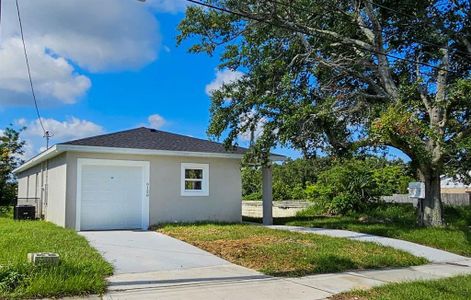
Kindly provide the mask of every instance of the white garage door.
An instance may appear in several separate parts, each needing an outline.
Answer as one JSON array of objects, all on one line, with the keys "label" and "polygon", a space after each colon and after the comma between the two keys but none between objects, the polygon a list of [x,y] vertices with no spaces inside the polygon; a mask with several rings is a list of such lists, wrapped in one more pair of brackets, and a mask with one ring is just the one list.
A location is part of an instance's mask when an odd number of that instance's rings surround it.
[{"label": "white garage door", "polygon": [[138,161],[104,160],[90,159],[79,159],[78,164],[77,225],[77,230],[101,230],[124,229],[147,229],[148,225],[148,215],[149,211],[148,194],[149,163]]}]

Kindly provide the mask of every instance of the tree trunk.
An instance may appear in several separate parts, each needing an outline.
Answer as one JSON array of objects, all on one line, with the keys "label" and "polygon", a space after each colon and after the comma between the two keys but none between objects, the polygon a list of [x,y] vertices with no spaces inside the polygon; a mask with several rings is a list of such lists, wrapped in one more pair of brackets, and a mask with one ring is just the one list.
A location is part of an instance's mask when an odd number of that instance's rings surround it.
[{"label": "tree trunk", "polygon": [[434,227],[443,226],[442,206],[441,197],[440,178],[440,174],[435,171],[424,173],[423,179],[425,186],[425,199],[424,199],[421,207],[422,211],[418,213],[423,217],[419,222],[420,225],[427,226],[432,226]]}]

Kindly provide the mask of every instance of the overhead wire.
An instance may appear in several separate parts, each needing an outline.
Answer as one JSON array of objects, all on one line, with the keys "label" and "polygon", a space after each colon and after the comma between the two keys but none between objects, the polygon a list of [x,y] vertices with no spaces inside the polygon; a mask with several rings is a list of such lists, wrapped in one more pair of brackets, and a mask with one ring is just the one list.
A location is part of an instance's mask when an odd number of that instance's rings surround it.
[{"label": "overhead wire", "polygon": [[32,96],[37,117],[38,117],[38,121],[42,129],[47,142],[47,148],[49,145],[49,138],[51,137],[50,132],[46,130],[41,116],[39,107],[34,87],[31,71],[30,63],[24,36],[22,21],[19,4],[18,0],[15,1],[17,13],[20,31],[21,40],[22,40],[23,49],[27,71],[29,82],[29,84]]}]

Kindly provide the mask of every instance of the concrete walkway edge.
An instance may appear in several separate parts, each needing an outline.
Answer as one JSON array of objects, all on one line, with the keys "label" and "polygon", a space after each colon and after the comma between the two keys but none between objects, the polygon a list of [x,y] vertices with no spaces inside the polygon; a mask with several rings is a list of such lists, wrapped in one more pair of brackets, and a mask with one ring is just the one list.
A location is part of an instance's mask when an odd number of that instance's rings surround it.
[{"label": "concrete walkway edge", "polygon": [[369,234],[361,233],[345,230],[334,229],[316,228],[294,226],[282,225],[270,225],[266,228],[296,232],[309,233],[329,236],[334,237],[344,238],[366,242],[371,242],[390,247],[410,253],[416,256],[423,257],[433,263],[452,263],[470,259],[470,258],[462,256],[442,250],[422,245],[407,241],[392,238],[377,236]]}]

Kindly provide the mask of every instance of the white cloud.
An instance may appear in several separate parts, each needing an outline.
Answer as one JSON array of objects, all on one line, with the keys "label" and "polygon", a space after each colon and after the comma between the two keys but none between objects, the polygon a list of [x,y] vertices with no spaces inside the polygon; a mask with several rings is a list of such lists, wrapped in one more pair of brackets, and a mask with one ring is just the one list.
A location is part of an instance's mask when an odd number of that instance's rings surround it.
[{"label": "white cloud", "polygon": [[220,89],[224,84],[228,84],[236,81],[243,77],[243,73],[239,71],[235,71],[228,69],[226,69],[221,71],[217,70],[214,80],[208,84],[207,84],[205,88],[206,94],[210,96],[214,91]]},{"label": "white cloud", "polygon": [[[265,123],[266,125],[267,120],[265,117],[261,117],[258,121],[254,126],[253,134],[254,140],[256,140],[262,135],[264,128]],[[240,126],[243,127],[254,122],[254,115],[255,115],[254,111],[251,111],[251,112],[244,114],[240,116]],[[252,130],[247,130],[244,132],[240,133],[238,137],[242,141],[246,142],[250,142],[252,137]]]},{"label": "white cloud", "polygon": [[[20,1],[20,5],[26,42],[29,52],[33,78],[38,90],[38,96],[44,102],[51,102],[73,103],[90,88],[90,80],[80,73],[82,69],[92,72],[103,72],[119,70],[137,69],[155,60],[160,41],[157,22],[151,9],[146,5],[130,0],[84,0],[78,1],[43,0],[39,1]],[[14,1],[3,1],[0,53],[0,105],[23,104],[32,100],[26,96],[27,75],[19,37],[19,30]]]},{"label": "white cloud", "polygon": [[[50,118],[43,118],[42,121],[44,125],[50,132],[53,135],[50,141],[50,145],[58,143],[96,135],[104,133],[104,128],[96,123],[74,117],[71,117],[63,121]],[[38,119],[31,121],[24,119],[15,120],[18,126],[26,126],[26,130],[21,135],[26,142],[25,151],[26,149],[25,157],[28,158],[44,150],[45,142],[43,131]]]},{"label": "white cloud", "polygon": [[[43,118],[41,119],[44,125],[44,127],[52,133],[54,139],[61,142],[69,140],[77,139],[98,134],[103,133],[103,127],[97,124],[90,121],[84,120],[79,119],[75,117],[72,117],[64,121],[60,121],[55,119],[49,118]],[[43,132],[38,119],[37,119],[26,125],[25,135],[34,136],[43,136]]]},{"label": "white cloud", "polygon": [[[77,74],[72,66],[63,57],[53,57],[45,53],[43,48],[34,43],[29,49],[29,57],[31,64],[32,74],[36,95],[40,99],[48,99],[65,103],[72,104],[90,88],[91,82],[88,77]],[[25,64],[21,42],[20,38],[10,38],[3,43],[0,49],[0,104],[7,105],[11,104],[22,105],[31,105],[33,102]]]},{"label": "white cloud", "polygon": [[153,114],[148,117],[148,122],[150,127],[155,129],[159,129],[160,128],[164,125],[166,124],[166,120],[161,116],[158,114]]}]

